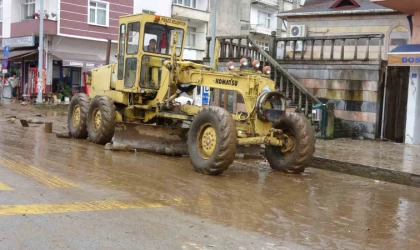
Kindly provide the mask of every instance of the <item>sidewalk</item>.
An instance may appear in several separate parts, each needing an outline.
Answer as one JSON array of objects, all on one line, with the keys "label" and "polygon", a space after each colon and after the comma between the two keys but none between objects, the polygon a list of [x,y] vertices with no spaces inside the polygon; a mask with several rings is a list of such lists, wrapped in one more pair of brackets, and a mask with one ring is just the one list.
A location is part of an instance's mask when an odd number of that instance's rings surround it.
[{"label": "sidewalk", "polygon": [[414,145],[399,144],[391,142],[364,140],[360,141],[345,138],[347,139],[325,140],[317,140],[317,150],[315,154],[315,158],[308,167],[317,168],[365,177],[380,180],[406,185],[420,187],[420,146]]}]

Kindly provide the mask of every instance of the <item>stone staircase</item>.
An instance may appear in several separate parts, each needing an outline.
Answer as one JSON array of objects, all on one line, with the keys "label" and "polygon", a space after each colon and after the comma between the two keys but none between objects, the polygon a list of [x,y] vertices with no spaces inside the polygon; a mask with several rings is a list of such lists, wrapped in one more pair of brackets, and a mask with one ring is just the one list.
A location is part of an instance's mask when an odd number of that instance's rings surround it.
[{"label": "stone staircase", "polygon": [[[258,45],[249,36],[238,36],[236,37],[218,37],[220,44],[219,61],[233,61],[237,62],[243,57],[249,58],[252,60],[260,60],[262,67],[267,66],[271,66],[271,77],[276,83],[276,87],[279,92],[283,93],[286,98],[286,105],[289,110],[291,110],[304,113],[308,118],[311,118],[312,110],[312,105],[318,103],[322,102],[317,98],[294,77],[281,66],[274,58]],[[210,47],[211,38],[207,38],[208,48]],[[209,57],[209,48],[207,50],[207,60]]]}]

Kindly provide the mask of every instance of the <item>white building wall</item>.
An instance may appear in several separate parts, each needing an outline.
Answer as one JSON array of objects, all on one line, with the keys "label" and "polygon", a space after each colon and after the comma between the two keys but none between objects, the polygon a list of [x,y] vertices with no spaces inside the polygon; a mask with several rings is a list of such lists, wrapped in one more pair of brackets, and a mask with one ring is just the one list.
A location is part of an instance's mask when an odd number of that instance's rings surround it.
[{"label": "white building wall", "polygon": [[11,23],[18,22],[21,20],[21,1],[19,0],[3,0],[3,10],[2,31],[2,37],[5,38],[10,38],[11,32]]},{"label": "white building wall", "polygon": [[196,4],[197,9],[205,11],[208,11],[209,4],[208,3],[209,0],[197,0]]},{"label": "white building wall", "polygon": [[171,15],[172,4],[172,0],[134,0],[134,12],[135,14],[142,13],[144,9],[145,10],[152,11],[156,13],[158,15],[170,17]]},{"label": "white building wall", "polygon": [[420,126],[420,71],[420,67],[410,67],[410,77],[408,95],[406,129],[405,144],[415,144],[420,145],[420,130],[418,129]]},{"label": "white building wall", "polygon": [[[11,24],[13,23],[22,21],[22,4],[26,1],[22,0],[3,0],[3,19],[1,24],[3,32],[1,37],[6,38],[10,38],[11,32]],[[58,8],[59,0],[44,0],[44,8],[50,17],[52,13],[58,14]],[[38,0],[35,4],[35,10],[37,13],[40,8],[40,1]]]},{"label": "white building wall", "polygon": [[7,38],[10,37],[11,31],[11,24],[13,15],[12,11],[13,3],[15,3],[10,0],[4,0],[3,3],[3,11],[2,30],[2,36],[3,38]]}]

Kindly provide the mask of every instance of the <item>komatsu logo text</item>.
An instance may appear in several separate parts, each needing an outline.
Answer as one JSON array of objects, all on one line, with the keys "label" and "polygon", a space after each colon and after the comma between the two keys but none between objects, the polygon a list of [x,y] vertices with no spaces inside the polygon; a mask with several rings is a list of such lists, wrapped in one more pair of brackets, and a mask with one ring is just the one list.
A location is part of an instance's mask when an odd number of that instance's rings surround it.
[{"label": "komatsu logo text", "polygon": [[237,80],[229,79],[221,79],[217,78],[216,80],[216,84],[221,84],[225,85],[236,86],[238,85],[238,81]]}]

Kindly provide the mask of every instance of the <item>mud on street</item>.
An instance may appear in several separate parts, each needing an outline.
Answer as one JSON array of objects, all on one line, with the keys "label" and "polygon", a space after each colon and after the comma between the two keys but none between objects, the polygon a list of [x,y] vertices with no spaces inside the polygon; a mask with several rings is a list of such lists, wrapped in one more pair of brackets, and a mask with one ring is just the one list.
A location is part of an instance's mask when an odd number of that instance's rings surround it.
[{"label": "mud on street", "polygon": [[57,110],[41,110],[15,105],[0,106],[0,249],[9,249],[198,249],[420,249],[420,217],[420,189],[310,168],[300,175],[289,175],[272,171],[265,161],[237,160],[222,176],[208,176],[194,172],[187,158],[162,156],[149,153],[111,152],[86,140],[61,139],[52,134],[45,134],[43,124],[23,128],[17,120],[11,124],[6,117],[14,114],[18,118],[36,118],[42,121],[52,121],[54,132],[66,131],[66,112]]}]

